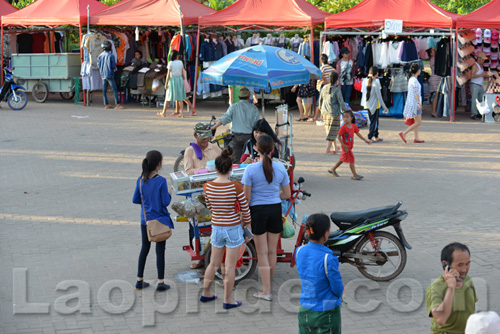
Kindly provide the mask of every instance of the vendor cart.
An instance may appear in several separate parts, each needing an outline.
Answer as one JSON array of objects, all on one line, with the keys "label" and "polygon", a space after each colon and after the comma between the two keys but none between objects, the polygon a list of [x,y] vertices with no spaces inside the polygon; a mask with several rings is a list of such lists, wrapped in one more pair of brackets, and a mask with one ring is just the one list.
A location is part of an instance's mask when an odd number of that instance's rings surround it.
[{"label": "vendor cart", "polygon": [[30,90],[35,101],[42,103],[46,101],[50,93],[60,93],[61,97],[68,100],[72,99],[75,94],[75,78],[79,78],[81,65],[80,54],[76,53],[45,53],[41,54],[12,54],[12,64],[14,75],[25,81],[26,92]]}]

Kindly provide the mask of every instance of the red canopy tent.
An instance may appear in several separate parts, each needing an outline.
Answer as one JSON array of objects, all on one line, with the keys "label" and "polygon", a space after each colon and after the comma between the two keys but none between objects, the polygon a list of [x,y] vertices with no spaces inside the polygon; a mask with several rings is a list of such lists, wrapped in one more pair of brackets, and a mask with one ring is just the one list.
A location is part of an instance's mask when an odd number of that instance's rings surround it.
[{"label": "red canopy tent", "polygon": [[[437,29],[450,29],[448,35],[452,35],[452,30],[460,19],[461,15],[451,13],[441,8],[427,0],[364,0],[364,1],[350,9],[340,13],[331,15],[325,19],[325,30],[328,28],[369,28],[384,29],[386,19],[397,20],[403,20],[403,27],[409,27],[414,28],[417,34],[421,34],[422,28]],[[451,114],[450,120],[454,120],[455,116],[455,88],[455,82],[453,79],[452,98],[451,104],[453,112]],[[456,61],[451,75],[455,77],[456,69]],[[455,62],[456,60],[456,49],[455,51]],[[361,35],[364,32],[359,31]]]},{"label": "red canopy tent", "polygon": [[203,26],[254,25],[252,24],[271,26],[280,26],[309,27],[318,25],[323,23],[325,18],[332,14],[321,10],[305,0],[275,0],[271,1],[265,0],[239,0],[230,6],[213,14],[200,17],[199,24]]},{"label": "red canopy tent", "polygon": [[363,27],[383,27],[385,19],[402,20],[405,27],[426,28],[452,28],[454,19],[457,14],[452,14],[425,0],[365,0],[352,8],[340,13],[329,16],[325,20],[325,28],[340,28]]},{"label": "red canopy tent", "polygon": [[[233,25],[240,26],[251,26],[255,25],[279,27],[310,27],[311,33],[310,44],[313,51],[313,27],[323,23],[326,17],[332,13],[324,12],[305,0],[238,0],[230,6],[226,8],[209,15],[202,16],[199,20],[198,37],[200,34],[200,28],[204,26],[229,26]],[[198,68],[198,55],[196,61],[196,68]],[[311,61],[315,61],[312,55]],[[199,39],[197,48],[199,49]],[[196,81],[194,89],[196,90]]]},{"label": "red canopy tent", "polygon": [[40,26],[57,27],[63,25],[71,25],[79,27],[80,42],[82,35],[81,24],[86,24],[88,19],[87,8],[90,16],[109,7],[96,0],[38,0],[22,9],[8,15],[2,16],[1,27],[2,50],[1,61],[3,65],[3,40],[4,26],[22,26],[27,27]]},{"label": "red canopy tent", "polygon": [[500,28],[500,0],[493,0],[476,10],[468,14],[461,17],[457,20],[457,28],[470,28],[470,29],[479,27],[484,28]]},{"label": "red canopy tent", "polygon": [[4,1],[0,1],[0,16],[2,16],[10,14],[15,12],[19,10],[8,3],[9,2]]},{"label": "red canopy tent", "polygon": [[68,25],[79,26],[87,23],[87,6],[90,5],[90,14],[92,15],[109,7],[96,0],[38,0],[28,6],[11,14],[2,16],[2,26],[42,26],[57,27],[63,25]]},{"label": "red canopy tent", "polygon": [[200,16],[211,14],[216,11],[194,0],[123,0],[118,3],[90,17],[90,23],[97,25],[130,25],[135,26],[139,25],[150,26],[179,26],[180,16],[182,12],[182,20],[184,25],[198,24],[198,20]]}]

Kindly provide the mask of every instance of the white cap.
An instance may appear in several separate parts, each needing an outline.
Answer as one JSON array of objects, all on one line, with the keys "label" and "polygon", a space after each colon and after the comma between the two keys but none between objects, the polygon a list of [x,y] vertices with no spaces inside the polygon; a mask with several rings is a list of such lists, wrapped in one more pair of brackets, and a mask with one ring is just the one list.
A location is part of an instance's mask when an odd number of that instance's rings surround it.
[{"label": "white cap", "polygon": [[496,334],[500,333],[500,316],[495,312],[490,311],[488,312],[482,312],[473,314],[468,318],[465,331],[465,334]]}]

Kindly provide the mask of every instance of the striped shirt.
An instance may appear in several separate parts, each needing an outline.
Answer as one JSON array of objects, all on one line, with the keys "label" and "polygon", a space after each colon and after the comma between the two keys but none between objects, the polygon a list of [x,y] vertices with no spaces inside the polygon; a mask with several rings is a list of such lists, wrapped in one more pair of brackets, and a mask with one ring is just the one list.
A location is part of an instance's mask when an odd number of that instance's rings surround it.
[{"label": "striped shirt", "polygon": [[320,81],[319,79],[317,82],[317,90],[320,91],[322,86],[330,83],[330,75],[334,70],[335,69],[331,66],[327,64],[321,66],[322,77]]},{"label": "striped shirt", "polygon": [[249,224],[251,223],[250,212],[248,202],[243,191],[243,188],[240,182],[218,183],[212,181],[204,184],[204,190],[207,207],[212,213],[212,225],[217,226],[233,226],[241,224],[241,220],[240,213],[236,213],[235,206],[236,202],[239,202],[244,223]]}]

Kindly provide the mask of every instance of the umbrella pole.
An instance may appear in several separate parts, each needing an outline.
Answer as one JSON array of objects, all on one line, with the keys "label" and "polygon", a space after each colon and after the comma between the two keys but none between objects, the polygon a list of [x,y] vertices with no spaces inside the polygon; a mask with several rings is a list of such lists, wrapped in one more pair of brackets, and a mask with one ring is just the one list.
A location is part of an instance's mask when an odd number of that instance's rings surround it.
[{"label": "umbrella pole", "polygon": [[265,90],[261,89],[261,96],[262,100],[261,113],[262,118],[265,118],[265,104],[264,95],[264,91]]},{"label": "umbrella pole", "polygon": [[193,103],[192,101],[193,106],[193,110],[196,110],[196,102],[197,86],[198,76],[199,58],[200,38],[201,40],[200,31],[200,26],[198,23],[197,42],[196,54],[195,69],[195,76],[193,90]]},{"label": "umbrella pole", "polygon": [[[4,27],[2,23],[1,28],[1,65],[3,70],[4,62]],[[4,78],[3,71],[2,69],[0,76],[1,76],[1,83],[3,87],[4,82]]]}]

